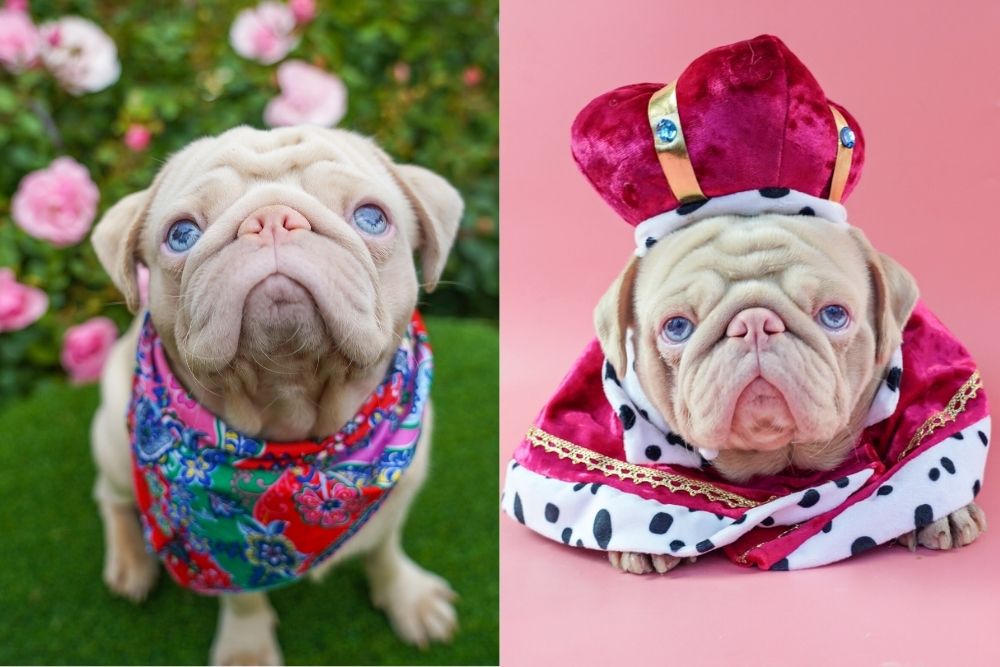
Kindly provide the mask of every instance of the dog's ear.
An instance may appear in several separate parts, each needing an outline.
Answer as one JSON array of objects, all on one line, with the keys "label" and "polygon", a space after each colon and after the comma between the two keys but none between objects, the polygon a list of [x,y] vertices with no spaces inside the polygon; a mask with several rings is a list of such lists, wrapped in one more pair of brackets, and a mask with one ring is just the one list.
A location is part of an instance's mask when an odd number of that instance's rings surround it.
[{"label": "dog's ear", "polygon": [[639,259],[633,256],[598,303],[594,311],[594,324],[602,350],[619,377],[623,377],[626,370],[626,331],[633,321],[634,298],[634,285]]},{"label": "dog's ear", "polygon": [[447,258],[458,231],[464,208],[462,197],[456,189],[442,177],[422,167],[406,164],[394,164],[386,155],[385,160],[389,169],[409,200],[416,214],[420,229],[420,240],[418,246],[421,253],[422,280],[425,291],[430,292],[434,290],[445,266]]},{"label": "dog's ear", "polygon": [[137,274],[138,246],[142,223],[147,207],[150,189],[130,194],[111,207],[96,225],[91,236],[91,241],[100,262],[114,284],[124,296],[128,309],[134,313],[138,310],[140,303]]},{"label": "dog's ear", "polygon": [[919,294],[916,282],[909,272],[892,258],[875,250],[862,232],[852,227],[851,233],[865,254],[874,297],[874,306],[876,338],[876,365],[882,366],[888,363],[891,355],[902,340],[902,332],[916,304]]}]

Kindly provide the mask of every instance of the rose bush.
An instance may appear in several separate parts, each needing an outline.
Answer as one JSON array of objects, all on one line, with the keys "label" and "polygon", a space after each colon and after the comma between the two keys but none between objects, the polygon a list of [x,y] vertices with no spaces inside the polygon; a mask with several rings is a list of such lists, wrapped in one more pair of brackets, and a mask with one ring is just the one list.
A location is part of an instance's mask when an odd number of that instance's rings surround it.
[{"label": "rose bush", "polygon": [[111,324],[120,332],[131,319],[91,249],[86,236],[101,213],[126,194],[144,188],[165,158],[197,137],[244,123],[260,127],[300,122],[343,127],[374,136],[396,158],[425,165],[449,178],[466,197],[467,213],[439,290],[423,299],[422,308],[431,313],[496,318],[498,298],[497,225],[497,0],[399,0],[389,13],[383,0],[286,0],[159,3],[107,3],[96,0],[7,0],[0,12],[0,222],[0,405],[50,378],[88,381],[102,364]]}]

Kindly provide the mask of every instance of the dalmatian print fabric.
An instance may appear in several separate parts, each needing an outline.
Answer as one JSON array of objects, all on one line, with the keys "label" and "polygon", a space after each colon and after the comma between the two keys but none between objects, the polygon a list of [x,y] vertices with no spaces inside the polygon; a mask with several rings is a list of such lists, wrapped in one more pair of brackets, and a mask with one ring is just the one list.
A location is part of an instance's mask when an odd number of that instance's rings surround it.
[{"label": "dalmatian print fabric", "polygon": [[[505,491],[501,503],[504,512],[532,530],[552,540],[577,548],[673,555],[677,557],[697,556],[730,544],[757,526],[794,526],[836,508],[853,496],[872,476],[871,468],[758,505],[736,518],[639,497],[599,483],[571,483],[540,475],[513,461],[507,467]],[[864,499],[845,509],[813,536],[771,567],[773,571],[805,569],[842,560],[929,524],[970,503],[980,491],[990,436],[990,420],[987,416],[910,460]]]},{"label": "dalmatian print fabric", "polygon": [[847,224],[846,210],[841,204],[786,188],[772,187],[735,193],[683,204],[676,209],[659,214],[638,224],[635,229],[636,255],[641,257],[658,241],[669,233],[696,221],[716,216],[727,215],[751,216],[765,213],[816,216],[837,224]]},{"label": "dalmatian print fabric", "polygon": [[[679,465],[687,467],[702,467],[717,456],[715,451],[701,448],[687,442],[667,424],[662,415],[654,408],[645,394],[634,370],[635,350],[632,329],[626,331],[626,353],[625,374],[620,379],[610,363],[605,359],[602,381],[604,394],[622,423],[625,459],[630,463]],[[899,398],[899,390],[903,369],[902,350],[898,347],[891,357],[887,373],[876,393],[864,423],[866,428],[887,418],[895,411]]]}]

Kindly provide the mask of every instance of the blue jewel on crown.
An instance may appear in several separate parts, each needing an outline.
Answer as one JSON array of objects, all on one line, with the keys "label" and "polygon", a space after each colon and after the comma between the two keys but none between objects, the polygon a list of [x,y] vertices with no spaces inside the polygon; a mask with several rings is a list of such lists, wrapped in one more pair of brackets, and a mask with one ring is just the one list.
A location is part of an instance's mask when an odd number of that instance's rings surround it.
[{"label": "blue jewel on crown", "polygon": [[850,149],[854,147],[856,139],[854,131],[848,126],[844,126],[840,131],[839,135],[840,141],[844,147]]},{"label": "blue jewel on crown", "polygon": [[678,135],[678,128],[676,124],[668,118],[662,118],[657,124],[655,128],[655,132],[658,140],[662,143],[669,143],[675,140]]}]

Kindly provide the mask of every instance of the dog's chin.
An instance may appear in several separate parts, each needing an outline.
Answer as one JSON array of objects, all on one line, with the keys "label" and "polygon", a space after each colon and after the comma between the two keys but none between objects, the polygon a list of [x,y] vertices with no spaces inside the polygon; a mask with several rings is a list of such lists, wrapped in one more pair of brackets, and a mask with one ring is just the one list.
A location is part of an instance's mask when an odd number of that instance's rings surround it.
[{"label": "dog's chin", "polygon": [[757,377],[748,384],[738,396],[733,412],[729,436],[725,444],[725,449],[731,449],[757,451],[772,451],[784,448],[791,443],[797,431],[797,424],[784,394],[777,387],[761,377]]},{"label": "dog's chin", "polygon": [[244,304],[241,331],[240,349],[247,352],[269,355],[307,350],[314,353],[327,347],[327,330],[311,293],[301,284],[285,275],[276,273],[268,276],[249,291]]}]

